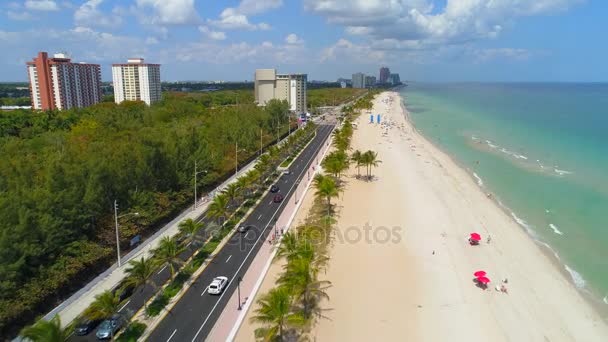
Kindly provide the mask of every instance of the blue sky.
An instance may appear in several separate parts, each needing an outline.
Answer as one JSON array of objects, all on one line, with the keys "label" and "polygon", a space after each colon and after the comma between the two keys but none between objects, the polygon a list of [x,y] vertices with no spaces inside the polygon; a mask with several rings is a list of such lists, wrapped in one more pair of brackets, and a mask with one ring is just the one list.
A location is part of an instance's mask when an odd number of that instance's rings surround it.
[{"label": "blue sky", "polygon": [[380,66],[387,65],[406,80],[433,81],[608,81],[608,19],[608,1],[598,0],[191,0],[93,0],[86,1],[38,0],[2,0],[0,6],[0,81],[26,81],[27,77],[24,63],[34,57],[38,51],[67,52],[74,60],[101,64],[103,80],[110,80],[110,64],[141,56],[150,62],[162,64],[161,75],[164,80],[251,80],[255,68],[276,68],[283,72],[309,73],[309,79],[334,80],[360,71],[376,75]]}]

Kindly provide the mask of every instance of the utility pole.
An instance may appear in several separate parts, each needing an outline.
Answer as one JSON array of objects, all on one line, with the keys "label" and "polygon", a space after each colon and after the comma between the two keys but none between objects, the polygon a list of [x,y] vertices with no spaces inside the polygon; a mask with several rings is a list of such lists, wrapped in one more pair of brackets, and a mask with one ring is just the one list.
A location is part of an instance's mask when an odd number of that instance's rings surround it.
[{"label": "utility pole", "polygon": [[263,130],[264,129],[260,128],[260,156],[262,155],[263,149]]},{"label": "utility pole", "polygon": [[235,179],[238,175],[238,141],[236,141],[235,144],[235,162],[236,160],[235,167]]},{"label": "utility pole", "polygon": [[194,205],[193,210],[196,210],[197,202],[197,162],[195,159],[194,166]]},{"label": "utility pole", "polygon": [[119,269],[121,266],[120,249],[119,234],[118,225],[118,221],[117,208],[118,208],[117,204],[117,200],[115,200],[114,203],[115,224],[116,241],[117,245],[117,262]]}]

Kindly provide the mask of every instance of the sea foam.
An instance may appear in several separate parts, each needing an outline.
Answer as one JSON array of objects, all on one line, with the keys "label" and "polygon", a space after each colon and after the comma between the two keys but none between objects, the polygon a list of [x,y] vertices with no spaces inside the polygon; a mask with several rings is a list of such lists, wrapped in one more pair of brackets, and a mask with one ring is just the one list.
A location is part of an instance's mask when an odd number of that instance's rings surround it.
[{"label": "sea foam", "polygon": [[561,235],[564,235],[563,232],[561,232],[557,226],[551,223],[550,225],[549,223],[549,226],[553,231],[555,234]]},{"label": "sea foam", "polygon": [[567,265],[565,265],[565,269],[567,270],[571,277],[574,283],[577,288],[581,289],[585,288],[586,283],[584,279],[581,274],[577,272],[573,269],[571,268]]},{"label": "sea foam", "polygon": [[477,183],[481,188],[484,184],[481,178],[475,173],[473,173],[473,175],[476,179],[477,181]]}]

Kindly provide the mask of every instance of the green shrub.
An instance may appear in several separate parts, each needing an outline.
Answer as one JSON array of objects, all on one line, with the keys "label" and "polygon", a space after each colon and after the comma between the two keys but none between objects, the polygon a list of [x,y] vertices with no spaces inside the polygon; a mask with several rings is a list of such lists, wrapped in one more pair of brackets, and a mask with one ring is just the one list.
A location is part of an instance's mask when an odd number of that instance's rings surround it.
[{"label": "green shrub", "polygon": [[146,325],[137,321],[135,321],[129,324],[122,334],[115,339],[116,342],[136,342],[143,333],[147,327]]}]

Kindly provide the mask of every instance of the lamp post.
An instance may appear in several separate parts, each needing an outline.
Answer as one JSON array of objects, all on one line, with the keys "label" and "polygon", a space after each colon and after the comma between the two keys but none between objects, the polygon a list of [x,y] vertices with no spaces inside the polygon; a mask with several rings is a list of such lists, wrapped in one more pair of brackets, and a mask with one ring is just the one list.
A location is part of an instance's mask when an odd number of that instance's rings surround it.
[{"label": "lamp post", "polygon": [[139,212],[130,213],[119,216],[118,215],[118,207],[117,200],[114,201],[115,231],[116,236],[117,252],[117,261],[118,267],[121,267],[120,243],[119,236],[119,230],[118,219],[122,217],[133,215],[135,216],[139,216]]},{"label": "lamp post", "polygon": [[193,212],[196,208],[197,204],[197,175],[200,173],[207,173],[207,170],[205,170],[197,171],[197,162],[195,159],[194,176],[194,203]]},{"label": "lamp post", "polygon": [[239,311],[242,310],[241,302],[240,289],[240,284],[242,280],[242,277],[240,276],[239,275],[237,279],[237,283],[238,301],[238,308],[237,308]]},{"label": "lamp post", "polygon": [[238,153],[240,152],[247,151],[244,149],[239,150],[238,147],[238,142],[239,141],[235,142],[235,178],[238,177]]},{"label": "lamp post", "polygon": [[295,186],[295,195],[294,193],[295,200],[295,204],[299,203],[298,202],[298,199],[297,192],[300,181],[298,181],[300,180],[296,181]]}]

